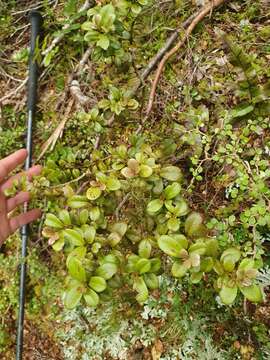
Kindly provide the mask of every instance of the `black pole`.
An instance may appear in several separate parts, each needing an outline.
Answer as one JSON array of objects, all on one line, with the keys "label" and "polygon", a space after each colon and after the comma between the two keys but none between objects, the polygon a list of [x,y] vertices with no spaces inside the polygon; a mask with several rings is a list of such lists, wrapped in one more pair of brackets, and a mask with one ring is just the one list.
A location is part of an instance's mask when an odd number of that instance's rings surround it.
[{"label": "black pole", "polygon": [[[29,18],[31,25],[31,36],[30,47],[29,68],[28,93],[27,116],[28,114],[27,126],[27,132],[26,147],[28,154],[25,164],[25,168],[26,172],[31,166],[32,158],[32,126],[34,121],[37,98],[38,67],[38,65],[35,57],[36,55],[35,51],[37,42],[41,32],[42,18],[39,12],[34,11],[30,13]],[[21,254],[20,288],[19,299],[19,308],[17,330],[16,360],[22,360],[23,350],[23,337],[24,319],[25,297],[26,267],[27,245],[29,229],[27,225],[22,227],[21,232],[22,247]],[[27,203],[24,206],[24,212],[27,212]]]}]

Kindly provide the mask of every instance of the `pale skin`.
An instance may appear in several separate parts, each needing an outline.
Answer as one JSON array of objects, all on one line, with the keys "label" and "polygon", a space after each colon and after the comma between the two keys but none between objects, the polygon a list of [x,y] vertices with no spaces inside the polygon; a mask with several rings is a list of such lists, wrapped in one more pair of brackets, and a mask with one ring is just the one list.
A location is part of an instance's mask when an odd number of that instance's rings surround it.
[{"label": "pale skin", "polygon": [[30,201],[30,194],[27,192],[20,192],[13,197],[8,198],[4,195],[4,191],[12,186],[13,181],[25,175],[27,176],[28,180],[31,180],[33,176],[40,174],[41,170],[41,166],[34,166],[27,171],[10,177],[10,173],[20,165],[23,164],[27,156],[27,152],[24,148],[3,159],[0,162],[0,247],[7,238],[7,237],[23,226],[37,219],[41,216],[41,211],[38,209],[34,209],[24,213],[12,217],[9,214],[19,206],[24,203]]}]

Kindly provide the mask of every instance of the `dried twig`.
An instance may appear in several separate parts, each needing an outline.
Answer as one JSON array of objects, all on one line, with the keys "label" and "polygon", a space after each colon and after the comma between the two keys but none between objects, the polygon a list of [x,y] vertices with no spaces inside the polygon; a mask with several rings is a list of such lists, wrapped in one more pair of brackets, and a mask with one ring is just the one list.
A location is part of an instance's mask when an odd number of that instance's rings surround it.
[{"label": "dried twig", "polygon": [[43,145],[41,151],[41,152],[37,160],[38,161],[41,159],[48,149],[53,149],[59,137],[61,137],[62,134],[67,120],[72,108],[74,103],[74,99],[72,98],[71,98],[66,108],[66,111],[62,120],[56,128],[52,134],[49,138]]},{"label": "dried twig", "polygon": [[77,182],[83,178],[87,175],[88,175],[88,173],[84,173],[80,175],[80,176],[65,183],[60,184],[53,186],[51,186],[51,190],[52,189],[63,187],[67,185],[69,185],[73,183]]},{"label": "dried twig", "polygon": [[99,136],[98,134],[95,140],[94,146],[94,150],[97,150],[99,148],[101,137],[100,133]]},{"label": "dried twig", "polygon": [[13,76],[6,72],[4,68],[0,65],[0,71],[2,75],[6,78],[8,78],[14,81],[19,82],[23,82],[24,80],[13,77]]},{"label": "dried twig", "polygon": [[129,198],[130,196],[129,192],[128,194],[125,195],[122,200],[119,204],[115,211],[115,216],[118,221],[119,219],[119,213],[122,208],[125,204]]},{"label": "dried twig", "polygon": [[85,52],[82,58],[78,64],[77,65],[75,69],[76,74],[77,76],[81,75],[81,74],[83,71],[83,69],[90,56],[92,51],[92,47],[90,46]]},{"label": "dried twig", "polygon": [[[43,144],[41,153],[38,159],[39,161],[49,148],[53,149],[58,139],[62,134],[69,115],[74,104],[74,99],[78,100],[81,104],[90,99],[83,95],[80,89],[78,81],[74,81],[73,78],[80,75],[91,53],[91,48],[88,48],[83,55],[81,60],[76,66],[74,71],[70,74],[68,79],[66,88],[62,98],[62,102],[64,103],[66,97],[69,90],[73,96],[70,100],[66,108],[64,116],[62,120],[56,128],[53,133],[45,143]],[[73,80],[74,82],[72,87]]]},{"label": "dried twig", "polygon": [[175,41],[176,41],[179,35],[179,33],[182,29],[186,29],[191,23],[194,19],[199,13],[199,10],[197,13],[193,14],[183,23],[181,27],[175,30],[174,31],[167,40],[165,44],[164,45],[152,59],[144,70],[141,74],[141,79],[145,80],[163,57],[170,49]]},{"label": "dried twig", "polygon": [[[71,90],[71,85],[75,77],[79,77],[82,74],[84,67],[90,56],[92,51],[92,47],[89,47],[85,52],[82,57],[79,63],[78,63],[73,71],[68,77],[65,88],[63,93],[60,97],[58,101],[56,106],[56,110],[58,110],[59,109],[61,105],[65,103],[65,100],[68,94],[69,90]],[[79,84],[75,84],[78,85],[80,93],[84,96],[81,91],[80,88]]]},{"label": "dried twig", "polygon": [[7,94],[1,98],[0,99],[0,104],[4,102],[5,100],[18,94],[25,86],[28,80],[28,77],[26,77],[20,84],[19,86],[12,90]]},{"label": "dried twig", "polygon": [[[40,1],[40,2],[31,7],[21,10],[15,11],[17,12],[12,12],[11,14],[12,16],[26,13],[34,10],[38,10],[40,8],[44,6],[44,5],[43,1]],[[49,0],[48,3],[48,5],[50,5],[57,1],[58,0]]]},{"label": "dried twig", "polygon": [[80,105],[85,105],[90,99],[89,97],[84,95],[81,90],[79,82],[76,80],[72,80],[71,84],[70,85],[70,92],[72,96],[73,96],[75,100],[77,100]]},{"label": "dried twig", "polygon": [[212,0],[205,5],[194,18],[188,27],[184,35],[183,39],[176,44],[173,48],[164,55],[158,66],[154,80],[152,85],[148,104],[144,121],[147,119],[152,109],[154,99],[156,91],[157,86],[164,66],[170,57],[174,55],[185,43],[196,26],[200,21],[204,19],[207,14],[211,13],[213,9],[223,4],[227,0]]}]

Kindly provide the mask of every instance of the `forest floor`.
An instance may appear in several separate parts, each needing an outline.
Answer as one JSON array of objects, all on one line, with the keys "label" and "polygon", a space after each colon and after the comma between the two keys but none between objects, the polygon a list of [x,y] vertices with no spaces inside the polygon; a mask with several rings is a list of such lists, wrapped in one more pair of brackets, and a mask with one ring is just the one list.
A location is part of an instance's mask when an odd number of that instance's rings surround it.
[{"label": "forest floor", "polygon": [[[33,226],[29,247],[24,358],[34,360],[74,360],[125,359],[182,360],[270,359],[270,255],[270,207],[270,176],[268,172],[270,148],[270,84],[270,5],[268,0],[239,0],[220,2],[220,6],[213,7],[197,24],[188,38],[182,24],[207,6],[207,2],[186,0],[128,1],[69,1],[46,0],[0,1],[0,158],[24,146],[26,119],[28,52],[30,32],[29,9],[36,8],[42,12],[44,21],[40,52],[36,55],[40,64],[39,99],[34,135],[34,160],[44,165],[44,174],[36,183],[37,191],[32,190],[35,204],[45,211],[41,221]],[[53,213],[64,207],[64,191],[70,186],[75,195],[82,195],[89,185],[93,186],[92,172],[96,170],[114,172],[121,161],[121,144],[133,155],[141,151],[161,159],[161,163],[179,167],[183,175],[184,198],[191,210],[202,213],[208,229],[217,240],[222,251],[229,247],[237,247],[241,254],[261,263],[258,281],[264,289],[264,302],[256,304],[239,296],[233,305],[223,306],[213,288],[210,274],[204,274],[204,282],[191,283],[185,278],[182,282],[170,276],[168,272],[160,274],[160,287],[152,292],[143,305],[136,302],[134,292],[127,291],[128,279],[118,294],[94,309],[81,305],[69,311],[62,304],[62,291],[67,284],[64,252],[53,249],[44,233],[46,212]],[[16,325],[16,312],[18,308],[18,271],[20,242],[18,234],[11,237],[0,250],[0,358],[7,360],[14,359]],[[121,43],[120,49],[111,49],[113,56],[99,49],[107,45],[103,37],[100,48],[94,40],[85,40],[86,12],[77,11],[86,4],[88,8],[112,4],[116,7],[125,32],[111,35],[110,41]],[[136,237],[146,221],[144,210],[150,195],[145,186],[136,185],[127,196],[111,198],[100,205],[113,213],[107,218],[131,219]],[[160,60],[151,68],[151,61],[177,29],[173,45],[181,39],[186,40],[164,65],[151,103],[151,89]],[[122,3],[129,3],[130,13],[122,15]],[[135,251],[136,239],[131,244],[125,255]],[[162,258],[165,268],[169,262]]]}]

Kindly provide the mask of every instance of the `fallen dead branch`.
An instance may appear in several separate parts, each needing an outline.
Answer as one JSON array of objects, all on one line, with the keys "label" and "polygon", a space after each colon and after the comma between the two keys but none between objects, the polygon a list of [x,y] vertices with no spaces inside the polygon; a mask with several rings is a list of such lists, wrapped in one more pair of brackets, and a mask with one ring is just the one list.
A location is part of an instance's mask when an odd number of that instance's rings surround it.
[{"label": "fallen dead branch", "polygon": [[[43,7],[44,5],[43,1],[41,1],[34,5],[35,6],[24,8],[26,9],[16,11],[11,14],[12,16],[19,15],[30,12],[30,11],[37,10]],[[48,3],[48,5],[53,5],[51,4],[56,3],[56,0],[49,0]]]},{"label": "fallen dead branch", "polygon": [[28,79],[28,77],[26,77],[16,88],[12,90],[0,99],[0,104],[4,102],[7,99],[11,97],[13,97],[19,93],[20,93],[20,91],[24,88],[27,83]]},{"label": "fallen dead branch", "polygon": [[[187,28],[184,35],[183,39],[176,44],[172,49],[164,53],[166,54],[162,57],[164,50],[160,51],[157,55],[157,57],[152,60],[149,65],[144,72],[145,72],[145,76],[149,76],[148,75],[155,65],[157,63],[158,59],[162,58],[158,66],[154,80],[151,89],[147,108],[146,112],[146,116],[143,122],[145,122],[149,115],[152,109],[153,103],[155,96],[157,86],[163,69],[166,63],[169,59],[171,57],[184,45],[198,23],[204,19],[206,15],[210,13],[217,7],[221,5],[228,0],[212,0],[207,3],[197,14],[190,23]],[[167,46],[170,46],[172,40],[170,40]],[[171,37],[175,39],[175,35]]]},{"label": "fallen dead branch", "polygon": [[46,152],[46,151],[50,149],[51,150],[53,149],[58,139],[62,135],[66,122],[74,104],[74,100],[75,99],[71,98],[66,108],[66,110],[63,118],[52,134],[48,139],[43,145],[41,149],[41,152],[37,160],[38,161],[41,159]]},{"label": "fallen dead branch", "polygon": [[118,221],[119,219],[119,215],[120,211],[125,204],[128,200],[130,196],[129,192],[128,194],[125,195],[122,200],[117,207],[115,211],[115,216]]},{"label": "fallen dead branch", "polygon": [[168,51],[169,51],[173,44],[177,39],[181,30],[187,28],[198,14],[201,12],[199,10],[197,13],[193,14],[182,24],[181,28],[176,29],[169,37],[164,45],[152,59],[147,66],[143,71],[140,76],[142,80],[146,80],[146,79],[159,62]]},{"label": "fallen dead branch", "polygon": [[81,75],[84,67],[91,53],[91,48],[89,47],[85,52],[82,57],[80,61],[76,66],[73,72],[69,75],[66,87],[62,97],[61,97],[62,102],[64,105],[69,89],[72,97],[69,101],[63,118],[52,134],[48,139],[42,146],[41,153],[38,159],[39,161],[43,156],[48,149],[52,150],[54,147],[58,139],[62,134],[69,115],[71,111],[74,104],[75,100],[79,101],[80,104],[83,104],[90,99],[84,95],[81,91],[80,86],[78,81],[72,80],[77,76]]},{"label": "fallen dead branch", "polygon": [[[71,85],[75,77],[79,78],[83,71],[84,67],[90,56],[92,51],[92,47],[89,47],[85,52],[82,57],[80,61],[76,66],[75,68],[70,74],[67,79],[65,88],[63,93],[60,97],[57,103],[56,107],[56,111],[64,104],[68,94],[71,89]],[[79,86],[79,92],[84,96],[81,91],[79,84],[76,83],[76,87]]]},{"label": "fallen dead branch", "polygon": [[72,80],[70,86],[70,92],[71,94],[77,102],[81,105],[85,105],[90,99],[89,97],[84,95],[81,90],[79,82],[76,80]]}]

